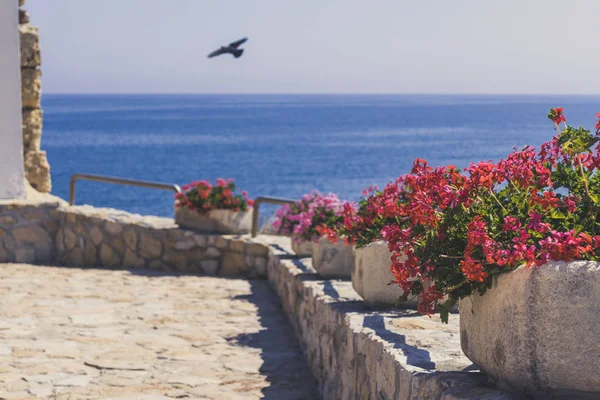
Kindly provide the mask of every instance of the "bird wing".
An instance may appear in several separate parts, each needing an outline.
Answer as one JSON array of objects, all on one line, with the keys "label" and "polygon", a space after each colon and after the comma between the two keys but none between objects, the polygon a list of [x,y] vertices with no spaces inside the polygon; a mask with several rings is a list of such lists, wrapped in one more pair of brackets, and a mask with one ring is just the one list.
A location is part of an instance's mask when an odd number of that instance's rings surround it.
[{"label": "bird wing", "polygon": [[230,43],[229,46],[230,47],[234,48],[234,49],[238,47],[249,39],[246,38],[243,38],[235,42]]},{"label": "bird wing", "polygon": [[212,52],[208,55],[208,58],[214,57],[228,52],[226,48],[221,47],[221,48]]}]

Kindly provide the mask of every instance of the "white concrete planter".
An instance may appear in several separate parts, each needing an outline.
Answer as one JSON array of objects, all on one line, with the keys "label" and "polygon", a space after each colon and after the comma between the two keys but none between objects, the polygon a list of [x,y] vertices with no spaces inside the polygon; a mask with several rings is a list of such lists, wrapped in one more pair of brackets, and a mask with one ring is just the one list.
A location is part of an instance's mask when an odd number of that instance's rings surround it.
[{"label": "white concrete planter", "polygon": [[[378,241],[361,248],[356,248],[354,252],[354,267],[352,271],[352,285],[356,292],[369,304],[376,307],[395,305],[403,293],[402,289],[396,284],[389,284],[395,278],[390,270],[391,258],[391,254],[385,242]],[[403,306],[414,306],[416,302],[404,302]]]},{"label": "white concrete planter", "polygon": [[292,249],[298,257],[311,257],[313,252],[313,242],[309,240],[302,239],[298,240],[296,237],[292,236],[291,239],[291,245]]},{"label": "white concrete planter", "polygon": [[186,207],[182,207],[175,210],[175,220],[178,225],[183,228],[205,233],[238,234],[249,233],[252,226],[252,211],[242,211],[234,212],[230,210],[221,210],[219,209],[210,211],[205,215],[200,215]]},{"label": "white concrete planter", "polygon": [[513,390],[532,394],[537,398],[554,398],[557,394],[565,398],[576,398],[573,394],[594,393],[591,398],[600,398],[600,348],[598,344],[600,329],[600,263],[583,261],[571,262],[552,262],[537,268],[523,268],[499,276],[494,282],[493,287],[482,296],[477,295],[461,300],[460,311],[461,345],[465,355],[500,384]]},{"label": "white concrete planter", "polygon": [[344,240],[339,240],[337,244],[333,244],[330,240],[325,237],[321,237],[313,246],[312,263],[313,266],[320,276],[327,278],[350,278],[352,273],[353,263],[354,265],[353,247],[345,244]]}]

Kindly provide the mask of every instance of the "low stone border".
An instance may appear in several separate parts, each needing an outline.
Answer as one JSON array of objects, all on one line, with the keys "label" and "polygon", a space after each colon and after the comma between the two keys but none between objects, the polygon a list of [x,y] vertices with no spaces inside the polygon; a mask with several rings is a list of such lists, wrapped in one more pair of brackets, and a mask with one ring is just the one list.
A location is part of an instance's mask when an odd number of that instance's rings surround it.
[{"label": "low stone border", "polygon": [[406,399],[517,399],[513,395],[496,389],[490,384],[486,376],[478,372],[461,372],[476,369],[460,350],[459,315],[451,315],[450,325],[443,325],[438,319],[420,315],[413,311],[376,311],[369,309],[352,288],[351,282],[339,280],[322,280],[312,267],[310,259],[295,259],[290,257],[291,249],[286,250],[286,240],[271,239],[276,245],[272,247],[268,270],[268,279],[279,296],[299,339],[303,345],[313,375],[319,380],[320,389],[324,399],[375,399],[379,400]]},{"label": "low stone border", "polygon": [[52,262],[55,258],[56,251],[54,243],[54,239],[57,233],[59,216],[57,210],[61,202],[49,200],[50,201],[34,202],[24,201],[14,202],[0,201],[0,262],[38,263],[42,264]]},{"label": "low stone border", "polygon": [[56,238],[59,264],[74,266],[100,266],[116,268],[147,268],[166,271],[174,271],[214,275],[265,278],[268,249],[263,245],[254,242],[247,237],[231,235],[216,235],[202,234],[179,228],[171,218],[165,218],[137,215],[111,209],[100,209],[87,206],[64,207],[59,210],[61,217],[58,232]]},{"label": "low stone border", "polygon": [[87,206],[69,206],[60,201],[45,200],[41,201],[22,201],[0,202],[0,262],[14,262],[63,265],[86,267],[139,268],[225,276],[242,276],[252,278],[266,278],[268,248],[246,236],[201,234],[179,228],[171,218],[147,217],[112,209],[104,209]]}]

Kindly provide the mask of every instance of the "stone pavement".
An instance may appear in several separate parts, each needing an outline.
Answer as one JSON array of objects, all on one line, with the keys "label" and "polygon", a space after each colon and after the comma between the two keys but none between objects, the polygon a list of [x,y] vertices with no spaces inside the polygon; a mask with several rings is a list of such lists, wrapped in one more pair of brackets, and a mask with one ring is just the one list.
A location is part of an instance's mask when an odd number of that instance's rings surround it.
[{"label": "stone pavement", "polygon": [[265,281],[258,281],[166,274],[143,270],[121,271],[34,266],[19,264],[0,264],[0,399],[50,399],[65,400],[88,399],[152,400],[177,398],[190,399],[317,399],[316,384],[307,369],[304,358],[276,296]]}]

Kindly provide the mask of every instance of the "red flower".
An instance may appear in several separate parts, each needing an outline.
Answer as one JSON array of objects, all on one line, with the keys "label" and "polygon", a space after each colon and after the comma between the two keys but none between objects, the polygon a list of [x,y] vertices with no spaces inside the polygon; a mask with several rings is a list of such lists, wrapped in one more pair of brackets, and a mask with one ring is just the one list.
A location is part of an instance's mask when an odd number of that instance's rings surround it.
[{"label": "red flower", "polygon": [[436,302],[443,298],[444,294],[438,291],[435,285],[430,285],[427,290],[423,288],[420,295],[418,307],[418,312],[427,315],[431,315],[435,313],[435,306]]},{"label": "red flower", "polygon": [[550,110],[549,115],[548,113],[548,118],[552,120],[557,126],[562,122],[562,123],[566,123],[566,119],[564,115],[563,114],[563,109],[562,107],[558,107]]},{"label": "red flower", "polygon": [[598,122],[597,120],[595,127],[596,131],[596,134],[600,134],[600,113],[596,113],[596,117],[598,118]]},{"label": "red flower", "polygon": [[338,244],[339,237],[336,231],[335,230],[324,225],[320,225],[322,226],[317,226],[316,229],[320,236],[328,237],[327,238],[328,240],[334,244]]},{"label": "red flower", "polygon": [[463,273],[467,279],[471,281],[482,282],[488,277],[488,273],[483,270],[483,264],[480,262],[473,259],[467,256],[461,263],[461,268]]},{"label": "red flower", "polygon": [[541,205],[544,210],[546,210],[549,208],[557,208],[559,204],[559,200],[555,195],[554,191],[550,190],[543,193],[543,197],[541,197],[536,194],[534,194],[530,201],[532,205],[536,204]]},{"label": "red flower", "polygon": [[517,219],[513,217],[509,216],[506,216],[504,220],[503,229],[502,227],[503,232],[510,232],[518,230],[521,226],[521,222]]}]

